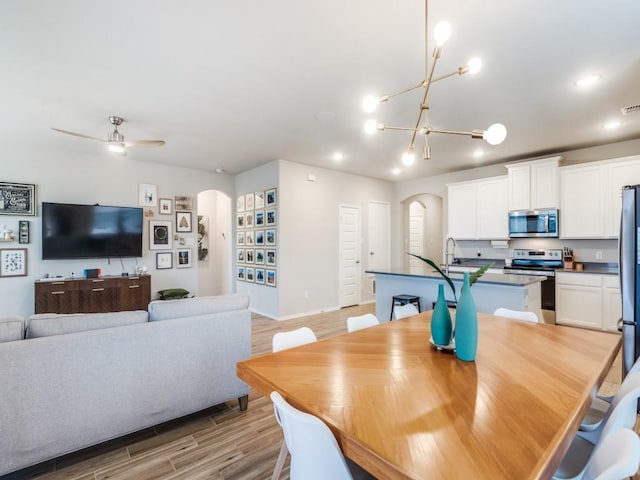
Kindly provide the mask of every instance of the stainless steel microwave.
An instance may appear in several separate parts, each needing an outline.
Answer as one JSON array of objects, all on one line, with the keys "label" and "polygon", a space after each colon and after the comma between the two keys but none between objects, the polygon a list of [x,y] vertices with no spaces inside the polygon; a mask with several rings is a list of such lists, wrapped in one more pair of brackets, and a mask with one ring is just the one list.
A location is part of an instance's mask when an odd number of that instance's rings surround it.
[{"label": "stainless steel microwave", "polygon": [[545,209],[543,210],[527,210],[513,211],[509,212],[509,238],[547,237],[556,238],[559,236],[559,214],[558,209]]}]

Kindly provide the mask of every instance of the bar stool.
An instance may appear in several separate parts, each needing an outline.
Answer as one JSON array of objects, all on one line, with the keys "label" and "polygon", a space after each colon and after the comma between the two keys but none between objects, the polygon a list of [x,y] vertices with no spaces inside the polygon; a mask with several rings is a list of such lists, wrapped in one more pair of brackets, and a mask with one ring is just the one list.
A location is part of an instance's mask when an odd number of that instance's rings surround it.
[{"label": "bar stool", "polygon": [[415,305],[420,313],[421,311],[420,299],[418,296],[403,294],[399,295],[392,296],[392,307],[390,315],[390,320],[393,320],[393,316],[394,308],[397,304],[397,306],[405,305],[410,303]]}]

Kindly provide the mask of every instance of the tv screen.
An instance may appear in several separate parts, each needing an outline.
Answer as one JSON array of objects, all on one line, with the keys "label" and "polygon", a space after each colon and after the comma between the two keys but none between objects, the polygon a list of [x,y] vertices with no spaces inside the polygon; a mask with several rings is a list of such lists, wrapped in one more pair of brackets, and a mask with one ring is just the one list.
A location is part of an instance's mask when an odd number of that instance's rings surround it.
[{"label": "tv screen", "polygon": [[142,257],[143,213],[142,208],[52,203],[42,202],[42,260],[114,257]]}]

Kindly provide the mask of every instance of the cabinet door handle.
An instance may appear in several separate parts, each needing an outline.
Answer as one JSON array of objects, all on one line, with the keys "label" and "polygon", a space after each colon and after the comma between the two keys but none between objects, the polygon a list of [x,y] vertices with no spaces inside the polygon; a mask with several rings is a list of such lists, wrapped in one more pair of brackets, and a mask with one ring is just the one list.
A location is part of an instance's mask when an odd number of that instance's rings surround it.
[{"label": "cabinet door handle", "polygon": [[104,282],[104,279],[96,279],[92,280],[93,283],[102,282]]},{"label": "cabinet door handle", "polygon": [[53,285],[64,285],[65,282],[52,282]]},{"label": "cabinet door handle", "polygon": [[137,285],[130,285],[129,288],[131,289],[135,288],[139,288],[141,286]]},{"label": "cabinet door handle", "polygon": [[58,295],[63,294],[66,292],[64,291],[54,291],[50,293],[53,295]]},{"label": "cabinet door handle", "polygon": [[103,291],[106,289],[102,288],[95,288],[91,290],[94,292],[98,292]]}]

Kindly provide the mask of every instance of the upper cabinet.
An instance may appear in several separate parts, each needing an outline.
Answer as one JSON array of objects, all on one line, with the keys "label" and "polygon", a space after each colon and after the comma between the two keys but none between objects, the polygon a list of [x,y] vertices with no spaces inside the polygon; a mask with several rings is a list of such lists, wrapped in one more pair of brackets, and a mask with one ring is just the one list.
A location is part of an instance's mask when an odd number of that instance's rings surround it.
[{"label": "upper cabinet", "polygon": [[448,184],[448,235],[456,239],[508,239],[508,182],[506,176],[501,176],[472,181]]},{"label": "upper cabinet", "polygon": [[550,158],[504,165],[508,170],[508,210],[530,210],[548,208],[559,208],[559,185],[558,176],[560,156]]},{"label": "upper cabinet", "polygon": [[617,238],[619,234],[619,227],[621,207],[622,189],[625,185],[640,184],[640,155],[602,162],[594,162],[560,168],[561,205],[560,210],[560,238]]}]

